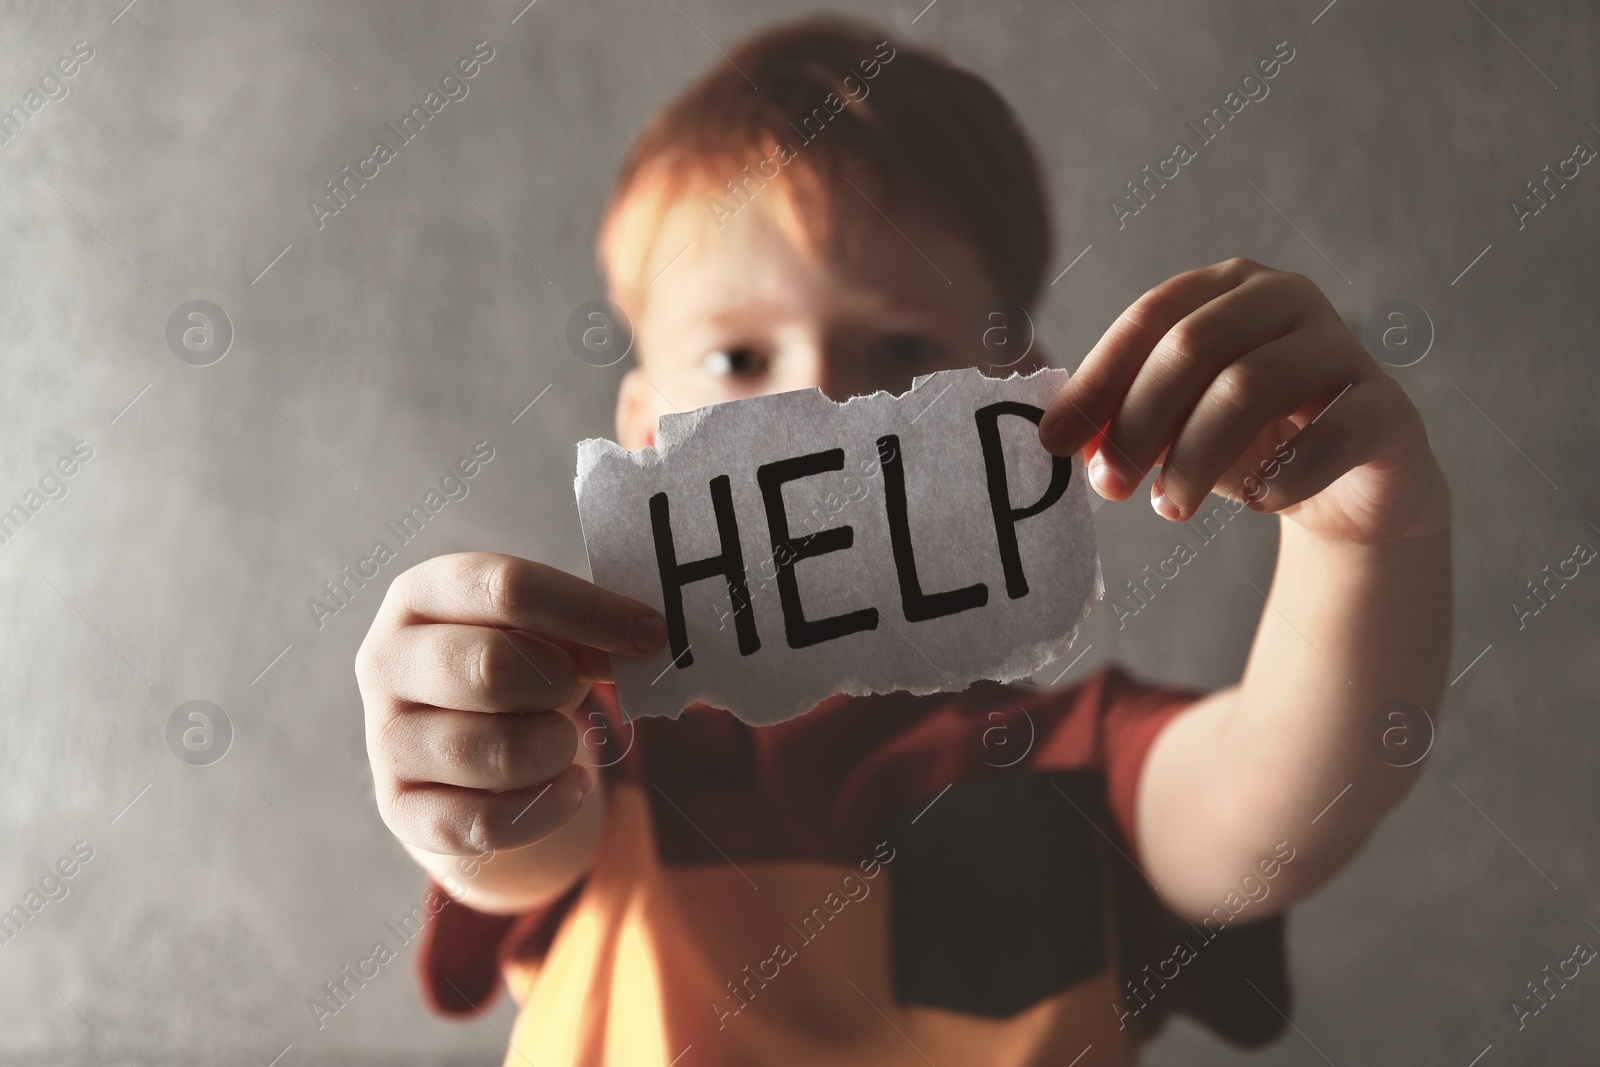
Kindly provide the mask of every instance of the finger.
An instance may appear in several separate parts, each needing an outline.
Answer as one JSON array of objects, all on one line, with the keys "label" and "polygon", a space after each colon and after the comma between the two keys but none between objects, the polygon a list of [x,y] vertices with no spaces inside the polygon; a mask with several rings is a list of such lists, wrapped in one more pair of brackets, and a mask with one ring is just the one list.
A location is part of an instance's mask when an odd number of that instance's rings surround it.
[{"label": "finger", "polygon": [[402,710],[388,720],[379,750],[385,754],[385,765],[404,785],[439,784],[499,792],[521,789],[549,782],[573,762],[578,746],[578,729],[568,717],[555,711],[498,715],[431,707]]},{"label": "finger", "polygon": [[1307,358],[1308,338],[1297,332],[1257,348],[1221,370],[1202,393],[1169,446],[1158,480],[1152,485],[1152,501],[1165,518],[1180,520],[1187,518],[1267,426],[1318,397],[1327,402],[1351,381],[1346,370],[1336,364]]},{"label": "finger", "polygon": [[551,644],[565,651],[572,660],[577,673],[577,680],[581,683],[604,682],[608,683],[614,681],[612,664],[610,654],[586,645],[550,638],[541,638]]},{"label": "finger", "polygon": [[381,669],[394,696],[411,703],[476,712],[509,712],[553,709],[567,701],[578,683],[577,669],[566,651],[530,635],[483,626],[452,624],[409,625],[395,632],[380,649]]},{"label": "finger", "polygon": [[402,625],[417,622],[467,623],[518,629],[634,657],[655,652],[667,641],[664,618],[651,607],[544,564],[504,554],[471,552],[437,557],[399,576],[390,590],[398,599]]},{"label": "finger", "polygon": [[[1292,448],[1286,443],[1298,433],[1308,416],[1298,423],[1288,417],[1276,420],[1263,429],[1246,448],[1241,456],[1214,482],[1211,492],[1221,497],[1246,502],[1258,499],[1270,491],[1273,480],[1277,478],[1281,463],[1292,456]],[[1196,509],[1204,507],[1203,501]]]},{"label": "finger", "polygon": [[1360,381],[1313,413],[1312,420],[1288,441],[1287,449],[1274,478],[1264,481],[1258,491],[1247,495],[1253,509],[1269,513],[1281,512],[1320,493],[1346,473],[1377,458],[1387,442],[1370,430],[1390,417],[1392,395],[1378,379]]},{"label": "finger", "polygon": [[498,794],[446,785],[403,786],[397,789],[383,809],[386,825],[403,841],[425,851],[449,855],[478,855],[532,844],[552,834],[574,816],[596,779],[594,772],[580,764],[572,764],[548,783]]},{"label": "finger", "polygon": [[1049,405],[1040,423],[1040,442],[1055,455],[1069,455],[1083,448],[1111,421],[1146,357],[1166,333],[1187,315],[1241,283],[1249,274],[1265,269],[1247,260],[1232,260],[1175,276],[1145,293],[1120,315],[1086,356],[1076,372]]},{"label": "finger", "polygon": [[1308,349],[1325,362],[1345,350],[1342,345],[1314,346],[1306,331],[1299,330],[1306,304],[1293,296],[1291,276],[1273,272],[1257,274],[1188,315],[1161,338],[1144,361],[1105,432],[1105,446],[1098,454],[1112,476],[1130,489],[1139,483],[1220,375],[1228,372],[1244,355],[1280,339],[1299,338],[1299,353],[1290,345],[1279,347],[1277,354],[1306,361]]}]

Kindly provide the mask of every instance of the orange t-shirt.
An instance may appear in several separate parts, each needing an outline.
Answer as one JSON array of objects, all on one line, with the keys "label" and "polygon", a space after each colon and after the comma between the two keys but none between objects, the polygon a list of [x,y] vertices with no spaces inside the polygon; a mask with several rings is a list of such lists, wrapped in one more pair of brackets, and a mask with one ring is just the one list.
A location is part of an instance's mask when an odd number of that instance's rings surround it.
[{"label": "orange t-shirt", "polygon": [[1169,1014],[1182,1010],[1237,1044],[1262,1044],[1282,1031],[1288,1000],[1281,917],[1202,930],[1163,908],[1139,868],[1133,804],[1139,772],[1154,735],[1199,694],[1141,683],[1107,666],[1073,689],[1055,691],[982,683],[957,694],[831,698],[806,715],[775,726],[753,728],[720,710],[696,705],[675,719],[622,720],[611,686],[596,686],[583,710],[601,745],[608,810],[605,838],[586,876],[557,902],[518,917],[489,916],[450,901],[433,884],[418,962],[425,996],[440,1013],[469,1013],[489,1002],[502,978],[519,1007],[505,1064],[648,1067],[758,1064],[1127,1065]]}]

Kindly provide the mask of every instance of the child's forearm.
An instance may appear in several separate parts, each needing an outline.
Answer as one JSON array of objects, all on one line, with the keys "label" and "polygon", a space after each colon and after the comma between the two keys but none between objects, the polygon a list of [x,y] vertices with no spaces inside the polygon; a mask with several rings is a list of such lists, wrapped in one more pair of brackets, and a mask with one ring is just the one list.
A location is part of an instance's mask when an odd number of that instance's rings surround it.
[{"label": "child's forearm", "polygon": [[[1149,876],[1172,905],[1194,917],[1211,913],[1282,841],[1294,850],[1294,861],[1282,866],[1255,914],[1283,909],[1317,888],[1354,855],[1382,815],[1404,794],[1421,770],[1420,758],[1432,740],[1450,654],[1451,594],[1448,490],[1440,474],[1433,499],[1414,535],[1379,546],[1328,541],[1284,519],[1276,570],[1242,680],[1174,721],[1152,748],[1140,788],[1138,823]],[[1247,584],[1241,595],[1259,598]]]},{"label": "child's forearm", "polygon": [[606,811],[605,788],[592,789],[574,816],[553,834],[531,845],[509,850],[491,850],[479,856],[437,855],[406,844],[407,851],[448,895],[476,910],[491,914],[516,914],[547,904],[562,895],[588,870],[602,838]]}]

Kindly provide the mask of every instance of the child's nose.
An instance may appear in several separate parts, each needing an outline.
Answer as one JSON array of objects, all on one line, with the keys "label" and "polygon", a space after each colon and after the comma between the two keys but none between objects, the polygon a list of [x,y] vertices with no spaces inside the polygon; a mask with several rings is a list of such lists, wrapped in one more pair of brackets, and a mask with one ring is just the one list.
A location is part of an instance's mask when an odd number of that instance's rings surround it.
[{"label": "child's nose", "polygon": [[847,358],[836,343],[831,344],[825,337],[806,337],[793,339],[785,361],[792,373],[788,375],[784,388],[797,390],[816,387],[832,400],[840,403],[854,394]]},{"label": "child's nose", "polygon": [[836,402],[841,402],[856,394],[855,382],[837,360],[825,361],[816,383],[825,395]]},{"label": "child's nose", "polygon": [[897,383],[876,380],[878,376],[860,349],[848,347],[844,339],[835,339],[818,347],[816,383],[828,397],[836,402],[842,402],[854,396],[869,394],[880,389],[893,388]]}]

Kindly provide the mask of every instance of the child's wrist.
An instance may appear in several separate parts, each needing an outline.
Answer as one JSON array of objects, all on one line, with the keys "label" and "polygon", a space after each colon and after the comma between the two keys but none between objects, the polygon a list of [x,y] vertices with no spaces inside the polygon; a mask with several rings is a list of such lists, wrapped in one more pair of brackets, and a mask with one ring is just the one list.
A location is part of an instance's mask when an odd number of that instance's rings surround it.
[{"label": "child's wrist", "polygon": [[1296,521],[1294,510],[1282,513],[1280,517],[1314,540],[1326,543],[1376,548],[1408,541],[1447,537],[1452,525],[1452,499],[1448,481],[1430,449],[1416,460],[1416,469],[1401,476],[1410,486],[1402,499],[1395,501],[1387,514],[1373,514],[1368,517],[1368,529],[1365,533],[1355,532],[1348,536],[1330,535]]},{"label": "child's wrist", "polygon": [[1396,540],[1403,540],[1437,536],[1448,532],[1451,527],[1451,495],[1447,479],[1430,449],[1426,457],[1426,469],[1428,473],[1425,483],[1424,500],[1418,516],[1411,526]]}]

